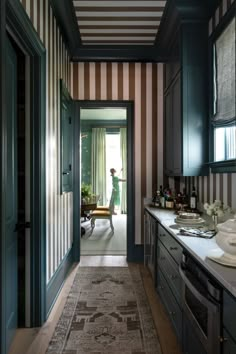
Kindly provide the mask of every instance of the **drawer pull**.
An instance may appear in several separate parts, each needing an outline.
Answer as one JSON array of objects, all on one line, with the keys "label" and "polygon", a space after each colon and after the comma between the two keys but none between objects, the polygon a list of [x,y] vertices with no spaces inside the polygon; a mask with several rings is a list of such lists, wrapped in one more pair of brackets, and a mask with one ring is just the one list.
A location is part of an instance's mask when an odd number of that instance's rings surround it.
[{"label": "drawer pull", "polygon": [[171,316],[175,316],[176,313],[174,311],[170,311],[169,313]]},{"label": "drawer pull", "polygon": [[165,237],[167,235],[163,234],[160,234],[161,237]]},{"label": "drawer pull", "polygon": [[174,280],[179,277],[176,275],[170,275],[170,279]]},{"label": "drawer pull", "polygon": [[228,339],[229,338],[220,336],[219,339],[220,342],[222,343],[228,341]]},{"label": "drawer pull", "polygon": [[178,247],[171,247],[168,249],[173,250],[178,250]]},{"label": "drawer pull", "polygon": [[163,256],[162,257],[161,255],[160,260],[165,260],[167,258]]},{"label": "drawer pull", "polygon": [[164,288],[164,286],[158,286],[158,289],[163,290]]}]

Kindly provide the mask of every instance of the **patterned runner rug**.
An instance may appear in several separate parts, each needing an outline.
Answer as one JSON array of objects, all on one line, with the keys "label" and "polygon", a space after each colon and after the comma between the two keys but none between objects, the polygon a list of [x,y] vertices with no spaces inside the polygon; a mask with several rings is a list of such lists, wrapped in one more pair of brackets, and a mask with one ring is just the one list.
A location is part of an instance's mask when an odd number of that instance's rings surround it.
[{"label": "patterned runner rug", "polygon": [[138,266],[133,265],[129,267],[79,267],[70,292],[61,316],[57,324],[48,348],[45,354],[85,354],[89,353],[98,354],[161,354],[161,350],[148,301],[146,295]]}]

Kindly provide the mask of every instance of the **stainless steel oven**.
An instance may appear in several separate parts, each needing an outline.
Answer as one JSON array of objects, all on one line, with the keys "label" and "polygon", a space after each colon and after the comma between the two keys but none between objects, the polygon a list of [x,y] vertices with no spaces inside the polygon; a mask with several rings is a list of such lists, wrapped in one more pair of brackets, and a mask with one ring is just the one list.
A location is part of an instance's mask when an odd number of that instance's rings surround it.
[{"label": "stainless steel oven", "polygon": [[222,292],[220,288],[217,285],[197,264],[190,255],[184,254],[179,270],[181,276],[183,281],[183,308],[186,315],[193,327],[195,334],[203,346],[207,354],[220,354],[221,346],[220,342],[221,320]]}]

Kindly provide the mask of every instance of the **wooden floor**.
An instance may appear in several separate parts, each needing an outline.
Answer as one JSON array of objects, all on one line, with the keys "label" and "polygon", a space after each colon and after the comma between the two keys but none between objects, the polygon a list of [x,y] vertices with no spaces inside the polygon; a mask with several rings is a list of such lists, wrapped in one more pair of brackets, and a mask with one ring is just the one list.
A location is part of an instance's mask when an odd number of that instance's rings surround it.
[{"label": "wooden floor", "polygon": [[[78,267],[89,266],[119,266],[123,267],[128,265],[126,261],[126,257],[120,256],[82,256],[80,264],[74,266],[70,273],[50,315],[47,321],[42,328],[18,329],[15,339],[8,354],[45,354],[48,344],[65,303]],[[153,318],[156,326],[163,354],[182,354],[178,344],[170,322],[166,314],[165,310],[158,297],[153,286],[151,277],[149,271],[143,265],[139,265],[143,279],[144,285],[151,309],[153,314]]]}]

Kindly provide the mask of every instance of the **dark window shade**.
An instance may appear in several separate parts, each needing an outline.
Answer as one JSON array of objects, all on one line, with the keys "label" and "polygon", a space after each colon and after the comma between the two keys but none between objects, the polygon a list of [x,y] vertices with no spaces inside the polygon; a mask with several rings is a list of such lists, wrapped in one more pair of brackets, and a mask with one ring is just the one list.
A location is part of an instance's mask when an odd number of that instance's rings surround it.
[{"label": "dark window shade", "polygon": [[232,124],[235,124],[236,120],[235,107],[236,103],[235,98],[235,52],[235,17],[229,24],[216,41],[214,45],[214,115],[212,118],[212,122],[214,126],[224,126]]}]

